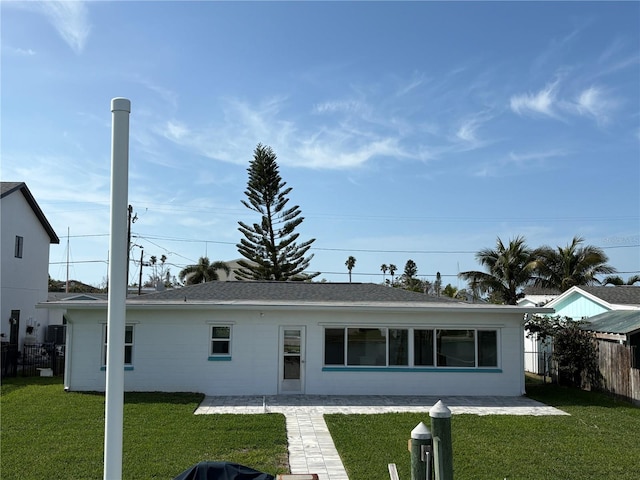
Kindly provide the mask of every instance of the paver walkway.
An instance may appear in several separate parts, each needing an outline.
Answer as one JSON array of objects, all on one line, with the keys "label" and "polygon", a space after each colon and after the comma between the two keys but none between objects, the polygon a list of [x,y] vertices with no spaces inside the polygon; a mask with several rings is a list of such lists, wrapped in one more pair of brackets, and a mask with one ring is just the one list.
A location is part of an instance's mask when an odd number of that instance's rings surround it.
[{"label": "paver walkway", "polygon": [[281,413],[285,415],[288,441],[290,473],[317,473],[321,480],[349,480],[346,472],[327,428],[323,415],[329,413],[360,414],[374,414],[396,412],[425,412],[425,421],[429,421],[428,414],[430,408],[441,399],[451,410],[453,414],[467,413],[481,415],[530,415],[535,416],[558,415],[568,415],[565,412],[525,397],[472,397],[390,396],[330,396],[308,395],[281,395],[277,396],[207,396],[194,413],[201,414],[233,413],[239,414]]}]

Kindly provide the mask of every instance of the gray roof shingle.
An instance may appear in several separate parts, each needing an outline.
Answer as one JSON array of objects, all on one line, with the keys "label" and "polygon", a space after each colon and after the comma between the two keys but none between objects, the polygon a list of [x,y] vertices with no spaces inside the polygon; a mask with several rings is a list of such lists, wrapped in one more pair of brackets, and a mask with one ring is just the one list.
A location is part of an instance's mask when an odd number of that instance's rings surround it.
[{"label": "gray roof shingle", "polygon": [[640,286],[622,285],[624,286],[579,286],[578,288],[599,298],[610,304],[633,305],[640,305]]},{"label": "gray roof shingle", "polygon": [[216,281],[134,297],[128,297],[129,301],[142,301],[146,302],[165,301],[248,301],[345,302],[411,302],[462,303],[447,297],[435,297],[423,294],[371,283],[279,282],[275,281],[241,281],[227,282]]}]

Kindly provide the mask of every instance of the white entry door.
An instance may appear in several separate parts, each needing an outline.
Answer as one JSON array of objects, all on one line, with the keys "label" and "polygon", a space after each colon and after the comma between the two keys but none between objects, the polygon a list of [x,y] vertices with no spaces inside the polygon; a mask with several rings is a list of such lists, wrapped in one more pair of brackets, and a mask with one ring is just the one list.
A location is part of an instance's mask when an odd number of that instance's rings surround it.
[{"label": "white entry door", "polygon": [[280,344],[279,353],[280,357],[279,380],[279,393],[304,393],[305,347],[305,327],[295,326],[280,326]]}]

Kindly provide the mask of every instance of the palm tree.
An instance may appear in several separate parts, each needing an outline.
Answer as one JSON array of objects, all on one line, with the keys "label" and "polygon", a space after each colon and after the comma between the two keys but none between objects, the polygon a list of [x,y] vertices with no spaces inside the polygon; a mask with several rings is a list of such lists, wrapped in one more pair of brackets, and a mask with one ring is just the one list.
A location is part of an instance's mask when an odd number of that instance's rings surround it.
[{"label": "palm tree", "polygon": [[509,241],[509,245],[504,245],[498,236],[495,249],[484,249],[476,253],[476,260],[488,270],[487,272],[479,271],[467,271],[459,273],[459,277],[469,282],[474,287],[485,293],[489,292],[493,297],[506,304],[515,305],[518,299],[522,297],[522,288],[531,282],[535,266],[535,258],[532,250],[528,248],[523,237],[519,236]]},{"label": "palm tree", "polygon": [[349,274],[349,282],[351,283],[352,270],[354,267],[356,263],[356,258],[350,255],[345,263],[347,267]]},{"label": "palm tree", "polygon": [[200,257],[197,264],[193,265],[189,265],[182,270],[179,274],[179,279],[185,282],[186,285],[196,284],[219,280],[217,270],[222,270],[229,276],[230,270],[226,263],[221,261],[216,261],[210,264],[210,260],[206,257]]},{"label": "palm tree", "polygon": [[618,286],[629,285],[633,285],[638,282],[640,282],[640,275],[634,275],[628,278],[626,282],[619,276],[615,275],[616,276],[608,276],[603,280],[602,285],[611,285]]},{"label": "palm tree", "polygon": [[589,245],[581,246],[584,239],[576,235],[570,244],[564,247],[558,247],[554,249],[548,246],[539,247],[535,252],[537,259],[535,285],[540,287],[557,289],[564,292],[574,286],[600,284],[597,275],[616,273],[616,269],[607,264],[608,258],[601,248]]},{"label": "palm tree", "polygon": [[394,275],[397,270],[397,266],[396,266],[393,264],[389,264],[388,268],[391,276],[391,284],[395,283],[394,282]]},{"label": "palm tree", "polygon": [[382,264],[380,268],[383,273],[383,284],[385,283],[385,279],[386,273],[388,270],[388,266],[386,264]]}]

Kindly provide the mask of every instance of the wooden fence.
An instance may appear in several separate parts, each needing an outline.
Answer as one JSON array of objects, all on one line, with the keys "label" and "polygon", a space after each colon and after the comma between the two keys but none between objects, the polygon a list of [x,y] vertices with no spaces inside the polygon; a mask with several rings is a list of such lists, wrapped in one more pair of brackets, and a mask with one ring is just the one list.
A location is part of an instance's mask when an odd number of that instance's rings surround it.
[{"label": "wooden fence", "polygon": [[604,379],[604,389],[609,392],[630,400],[636,405],[640,405],[640,368],[632,368],[633,352],[632,347],[607,341],[598,340],[599,362],[599,367]]}]

